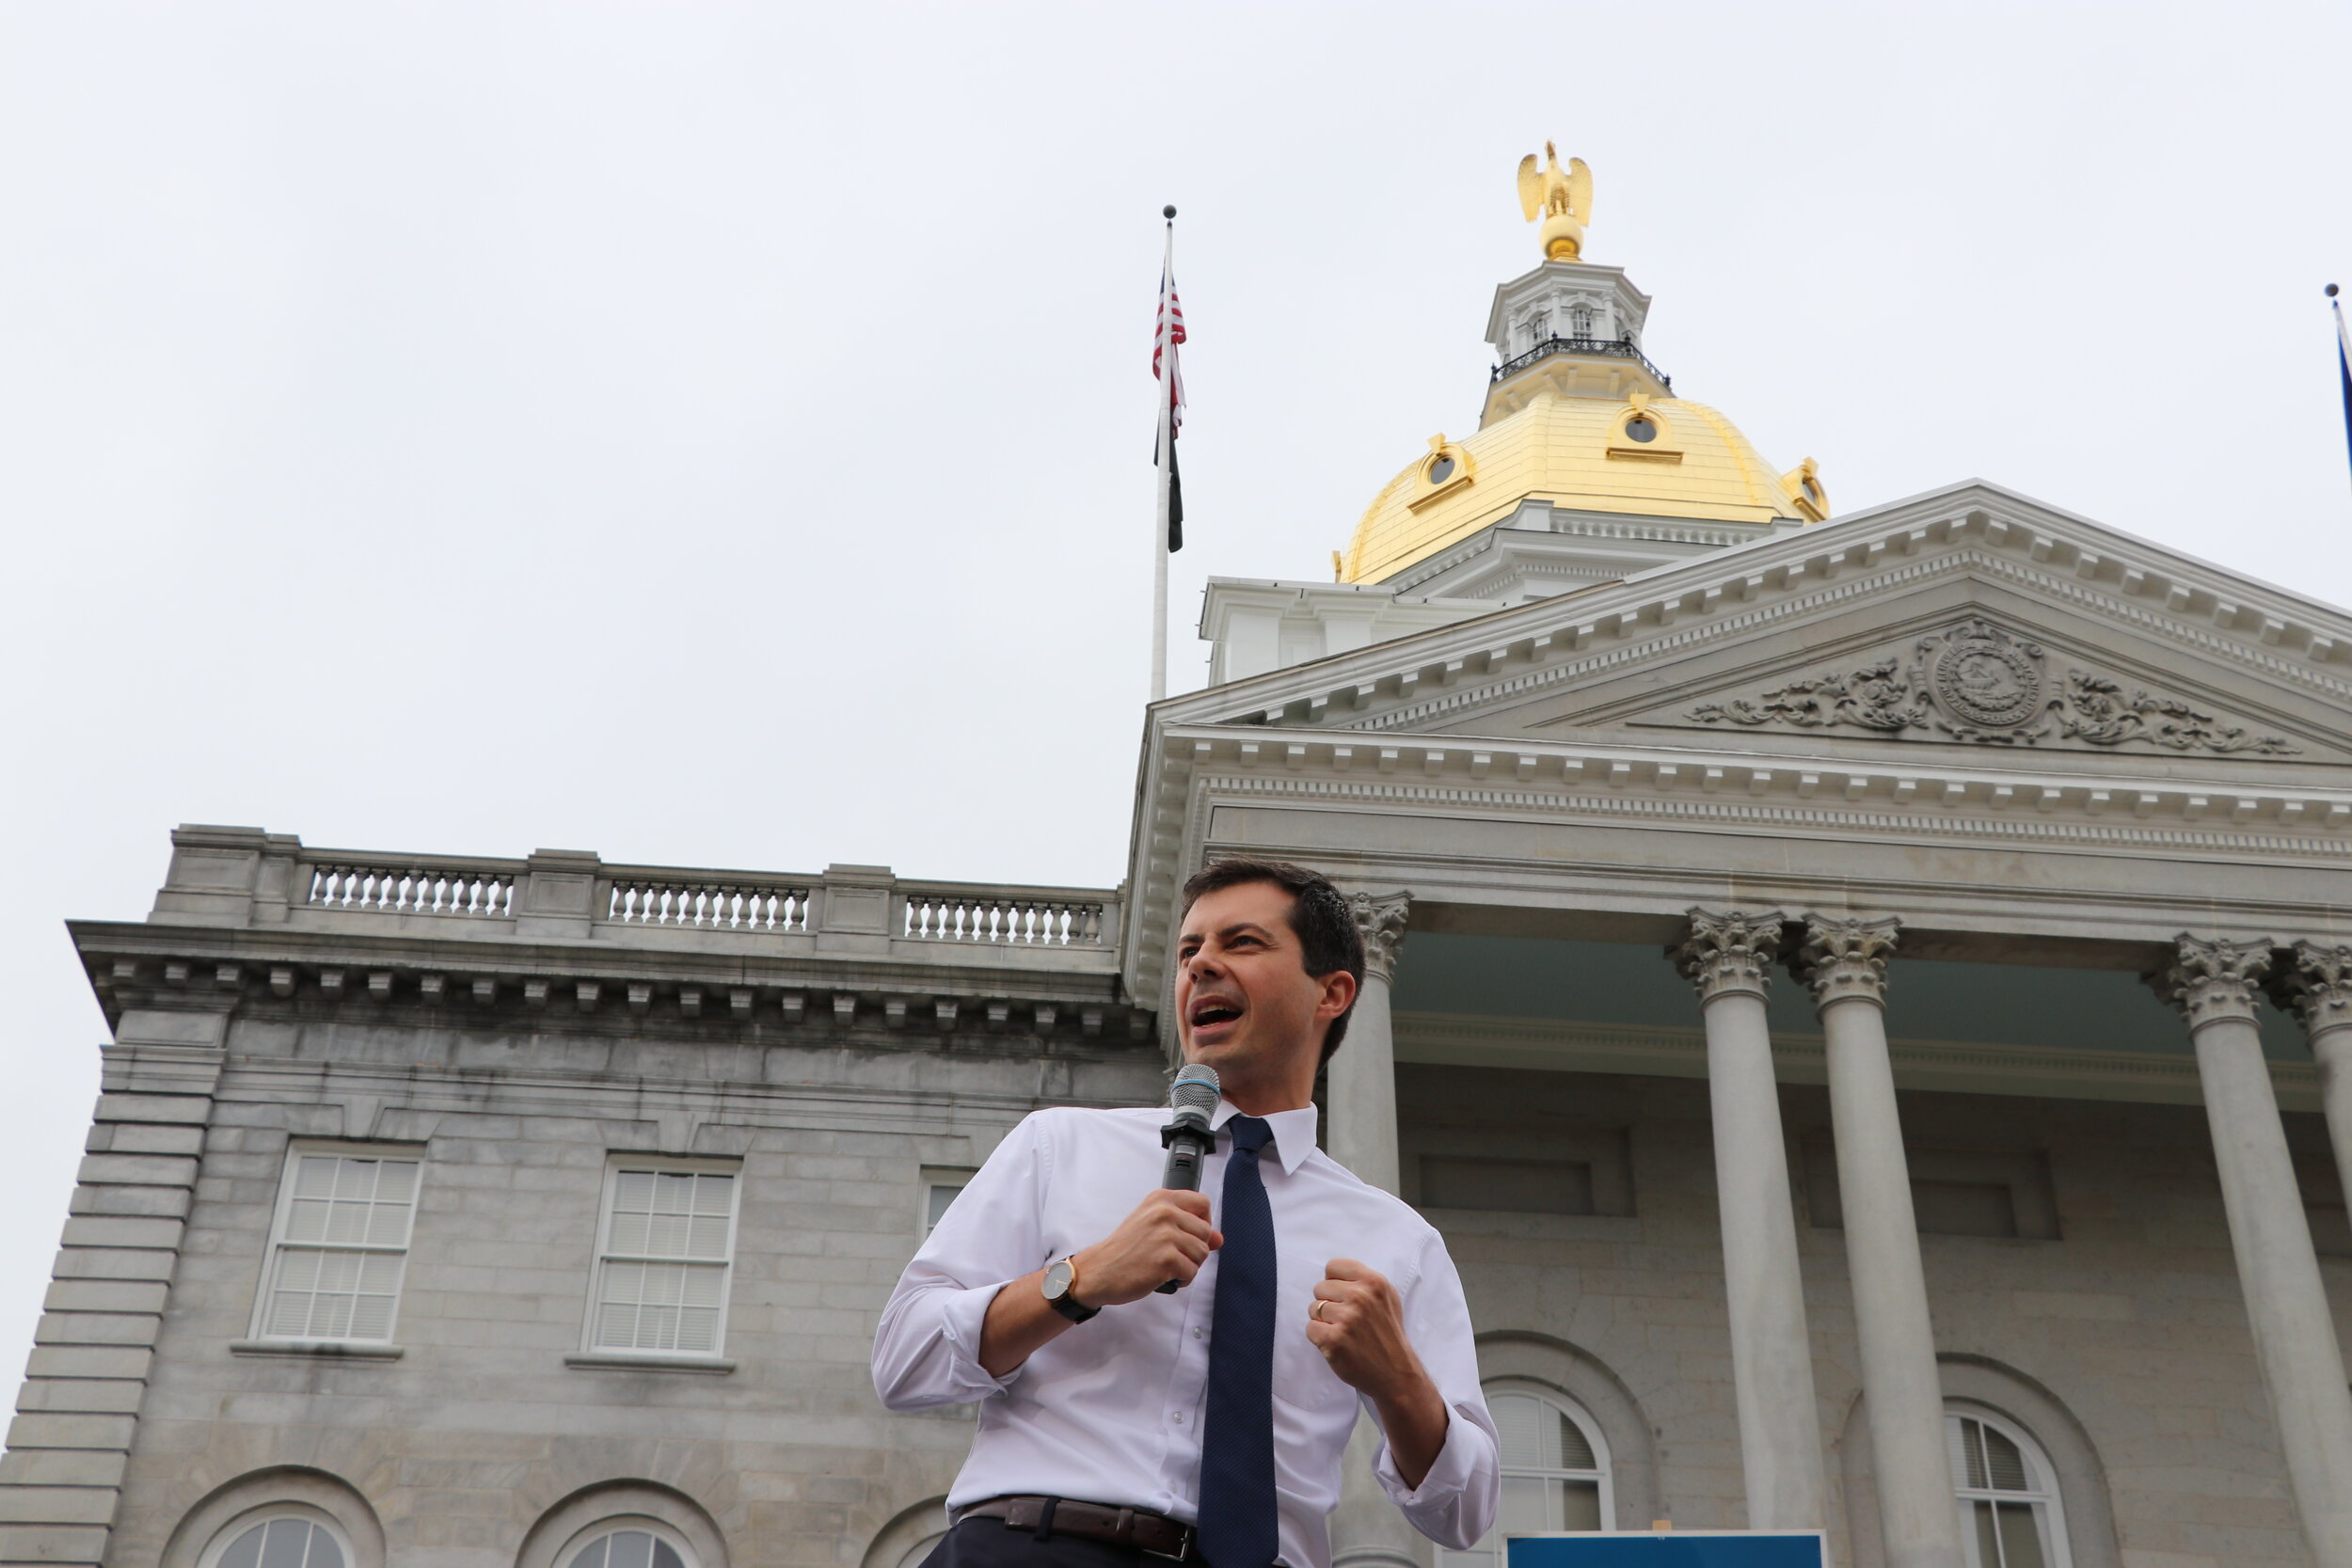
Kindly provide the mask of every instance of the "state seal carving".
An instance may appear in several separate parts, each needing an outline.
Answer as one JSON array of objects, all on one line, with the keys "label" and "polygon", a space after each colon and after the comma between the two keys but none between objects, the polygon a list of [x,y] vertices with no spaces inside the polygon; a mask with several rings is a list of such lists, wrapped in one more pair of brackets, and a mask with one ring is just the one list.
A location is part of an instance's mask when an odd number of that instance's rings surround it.
[{"label": "state seal carving", "polygon": [[2175,752],[2293,756],[2300,750],[2283,736],[2259,734],[2244,724],[2232,724],[2177,697],[2126,689],[2114,677],[2071,669],[2060,683],[2044,671],[2045,649],[1974,616],[1948,630],[1919,639],[1908,661],[1897,654],[1851,669],[1794,680],[1749,699],[1703,704],[1687,711],[1687,718],[1699,723],[1824,729],[1851,727],[1892,735],[1934,731],[1967,742],[2032,746],[2050,739],[2068,739],[2104,748],[2137,741]]},{"label": "state seal carving", "polygon": [[[1929,654],[1933,696],[1954,720],[1983,731],[2012,730],[2038,718],[2042,700],[2042,649],[2034,643],[2018,641],[1982,620],[1970,620],[1943,639],[1944,647]],[[1923,641],[1922,652],[1929,652],[1934,639]]]}]

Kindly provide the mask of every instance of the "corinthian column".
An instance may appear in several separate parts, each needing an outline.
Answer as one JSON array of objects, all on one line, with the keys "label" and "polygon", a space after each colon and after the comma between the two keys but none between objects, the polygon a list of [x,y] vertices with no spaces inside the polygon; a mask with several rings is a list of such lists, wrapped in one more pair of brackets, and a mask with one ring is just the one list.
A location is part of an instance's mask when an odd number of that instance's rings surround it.
[{"label": "corinthian column", "polygon": [[[1330,1155],[1366,1182],[1396,1195],[1400,1185],[1391,986],[1409,917],[1410,895],[1401,891],[1383,895],[1356,892],[1348,902],[1365,949],[1365,974],[1343,1045],[1330,1059],[1326,1082],[1330,1121],[1326,1143]],[[1425,1555],[1411,1528],[1388,1499],[1374,1472],[1381,1436],[1371,1418],[1360,1414],[1343,1464],[1341,1497],[1328,1523],[1333,1568],[1417,1568]]]},{"label": "corinthian column", "polygon": [[1329,1062],[1327,1083],[1330,1122],[1327,1143],[1330,1155],[1368,1183],[1395,1195],[1400,1185],[1391,984],[1409,916],[1410,895],[1403,891],[1383,895],[1356,892],[1348,902],[1365,947],[1365,974],[1343,1045]]},{"label": "corinthian column", "polygon": [[1712,912],[1693,908],[1686,940],[1668,953],[1698,992],[1705,1025],[1734,1380],[1750,1529],[1818,1529],[1825,1526],[1825,1481],[1788,1166],[1765,1001],[1771,964],[1781,940],[1782,913]]},{"label": "corinthian column", "polygon": [[1898,921],[1830,920],[1817,915],[1806,918],[1804,942],[1790,967],[1812,990],[1826,1038],[1837,1166],[1872,1454],[1887,1568],[1962,1568],[1963,1559],[1945,1448],[1942,1394],[1884,1025],[1885,966],[1897,943]]},{"label": "corinthian column", "polygon": [[2340,1180],[2347,1194],[2352,1194],[2352,945],[2328,946],[2306,941],[2296,943],[2292,960],[2273,979],[2280,1004],[2294,1013],[2303,1025],[2319,1069],[2323,1105]]},{"label": "corinthian column", "polygon": [[2352,1397],[2255,1022],[2256,988],[2270,964],[2270,942],[2201,941],[2183,933],[2173,961],[2150,977],[2159,995],[2181,1010],[2192,1034],[2229,1227],[2261,1371],[2278,1428],[2302,1528],[2318,1568],[2352,1568]]}]

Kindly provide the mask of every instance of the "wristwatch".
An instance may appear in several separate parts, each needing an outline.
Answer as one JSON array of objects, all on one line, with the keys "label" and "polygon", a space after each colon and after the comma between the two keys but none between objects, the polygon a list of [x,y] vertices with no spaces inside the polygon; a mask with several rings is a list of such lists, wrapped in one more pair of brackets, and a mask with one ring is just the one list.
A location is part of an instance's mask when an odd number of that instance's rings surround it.
[{"label": "wristwatch", "polygon": [[1049,1265],[1041,1279],[1041,1292],[1052,1308],[1073,1323],[1083,1323],[1097,1315],[1101,1309],[1082,1305],[1074,1295],[1075,1275],[1073,1258],[1067,1257]]}]

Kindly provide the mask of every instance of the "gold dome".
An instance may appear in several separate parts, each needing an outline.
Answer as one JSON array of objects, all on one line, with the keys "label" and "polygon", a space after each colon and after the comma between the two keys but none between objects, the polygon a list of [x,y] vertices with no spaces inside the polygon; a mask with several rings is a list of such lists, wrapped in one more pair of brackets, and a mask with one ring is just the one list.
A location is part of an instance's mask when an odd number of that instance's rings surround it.
[{"label": "gold dome", "polygon": [[1338,561],[1340,581],[1377,582],[1507,516],[1526,499],[1539,499],[1568,510],[1764,523],[1775,518],[1824,519],[1830,508],[1810,458],[1788,474],[1775,473],[1740,432],[1714,409],[1687,400],[1634,394],[1623,399],[1543,393],[1460,441],[1435,436],[1427,452],[1386,485],[1364,514],[1348,550]]}]

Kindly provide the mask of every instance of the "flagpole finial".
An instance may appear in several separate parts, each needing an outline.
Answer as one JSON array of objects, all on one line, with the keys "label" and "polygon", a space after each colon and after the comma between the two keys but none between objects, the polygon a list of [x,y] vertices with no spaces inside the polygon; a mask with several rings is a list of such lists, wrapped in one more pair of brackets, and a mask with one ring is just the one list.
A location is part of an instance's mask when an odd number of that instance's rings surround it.
[{"label": "flagpole finial", "polygon": [[1164,218],[1171,221],[1177,214],[1177,210],[1173,204],[1165,205],[1163,212]]},{"label": "flagpole finial", "polygon": [[2339,288],[2337,284],[2330,282],[2325,289],[2326,295],[2333,300],[2339,293]]}]

